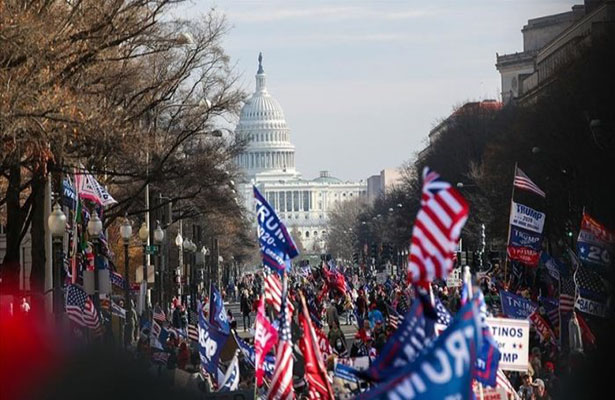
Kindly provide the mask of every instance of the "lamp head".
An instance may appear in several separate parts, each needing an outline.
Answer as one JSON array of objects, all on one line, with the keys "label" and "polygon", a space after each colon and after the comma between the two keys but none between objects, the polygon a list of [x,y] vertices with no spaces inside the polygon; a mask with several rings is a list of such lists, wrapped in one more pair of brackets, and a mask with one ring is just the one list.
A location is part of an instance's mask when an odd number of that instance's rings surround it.
[{"label": "lamp head", "polygon": [[52,212],[48,218],[48,227],[53,237],[61,237],[64,235],[66,227],[66,216],[61,209],[60,204],[56,203],[53,208]]},{"label": "lamp head", "polygon": [[143,243],[146,243],[149,236],[149,230],[145,221],[144,221],[141,226],[138,232],[139,237]]},{"label": "lamp head", "polygon": [[132,228],[130,220],[127,218],[125,218],[124,221],[120,227],[120,234],[125,243],[129,242],[132,236]]},{"label": "lamp head", "polygon": [[159,221],[157,221],[157,226],[155,230],[154,231],[154,240],[156,244],[161,244],[164,238],[164,232],[161,227]]},{"label": "lamp head", "polygon": [[103,225],[102,222],[99,217],[97,212],[92,212],[91,215],[90,219],[88,222],[87,226],[88,234],[91,236],[89,237],[98,238],[101,233],[103,229]]}]

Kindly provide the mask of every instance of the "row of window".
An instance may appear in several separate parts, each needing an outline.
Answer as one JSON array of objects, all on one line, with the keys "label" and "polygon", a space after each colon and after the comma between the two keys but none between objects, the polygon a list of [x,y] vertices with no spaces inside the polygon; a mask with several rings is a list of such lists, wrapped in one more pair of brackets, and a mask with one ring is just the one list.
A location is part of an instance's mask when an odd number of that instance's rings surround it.
[{"label": "row of window", "polygon": [[[300,237],[310,238],[310,231],[306,231],[304,232],[298,231],[299,238]],[[315,230],[312,234],[314,238],[318,237],[319,232]],[[326,231],[322,230],[320,235],[324,237],[326,235]]]},{"label": "row of window", "polygon": [[258,152],[256,153],[247,153],[239,155],[239,164],[243,166],[244,169],[265,168],[286,168],[294,166],[294,153],[290,152]]},{"label": "row of window", "polygon": [[272,133],[268,133],[252,134],[250,137],[252,142],[270,142],[274,141],[279,142],[289,142],[288,132],[274,132]]}]

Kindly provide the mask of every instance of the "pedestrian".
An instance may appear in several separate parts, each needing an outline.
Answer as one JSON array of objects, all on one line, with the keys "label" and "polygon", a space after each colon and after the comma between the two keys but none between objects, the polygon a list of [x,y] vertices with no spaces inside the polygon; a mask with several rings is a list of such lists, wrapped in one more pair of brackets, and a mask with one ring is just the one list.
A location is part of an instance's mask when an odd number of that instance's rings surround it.
[{"label": "pedestrian", "polygon": [[181,307],[179,303],[176,303],[172,315],[172,324],[174,328],[179,329],[181,328],[181,312],[180,307]]},{"label": "pedestrian", "polygon": [[328,307],[327,306],[326,313],[327,323],[329,327],[332,327],[334,324],[339,326],[339,317],[338,312],[336,306],[334,302],[331,302]]},{"label": "pedestrian", "polygon": [[250,316],[251,308],[250,298],[249,300],[248,292],[245,288],[244,290],[241,299],[240,306],[243,317],[244,332],[245,331],[247,331],[249,326],[251,325]]},{"label": "pedestrian", "polygon": [[344,309],[346,316],[346,325],[350,325],[351,323],[352,315],[354,310],[354,306],[350,293],[346,293],[344,301]]},{"label": "pedestrian", "polygon": [[522,383],[518,391],[518,394],[521,400],[533,400],[533,392],[534,392],[532,384],[531,377],[528,373],[525,373],[522,377]]},{"label": "pedestrian", "polygon": [[29,312],[31,308],[30,304],[28,303],[26,298],[22,296],[22,300],[20,306],[20,311],[25,315],[27,315]]},{"label": "pedestrian", "polygon": [[543,380],[541,379],[537,379],[531,384],[534,388],[534,399],[537,400],[551,400],[551,397],[546,390],[545,384]]},{"label": "pedestrian", "polygon": [[347,343],[344,335],[340,328],[340,326],[334,323],[329,329],[328,338],[330,344],[337,355],[341,357],[347,357],[348,354]]},{"label": "pedestrian", "polygon": [[190,353],[187,345],[186,342],[182,341],[179,347],[179,351],[177,357],[177,365],[179,369],[185,370],[188,362],[190,358]]},{"label": "pedestrian", "polygon": [[368,314],[368,317],[372,330],[375,326],[377,321],[385,322],[384,321],[384,317],[382,313],[377,307],[376,303],[372,303],[370,306],[370,310]]}]

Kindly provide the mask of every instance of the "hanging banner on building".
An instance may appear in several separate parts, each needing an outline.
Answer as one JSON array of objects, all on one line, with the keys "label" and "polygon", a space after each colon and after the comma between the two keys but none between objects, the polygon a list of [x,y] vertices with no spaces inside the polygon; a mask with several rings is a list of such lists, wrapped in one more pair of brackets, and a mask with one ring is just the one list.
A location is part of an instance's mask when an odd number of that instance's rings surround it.
[{"label": "hanging banner on building", "polygon": [[543,231],[546,215],[543,213],[525,205],[512,201],[510,220],[510,225],[541,234]]},{"label": "hanging banner on building", "polygon": [[602,224],[584,212],[582,219],[577,244],[578,254],[580,261],[597,266],[605,267],[610,266],[613,258],[613,253],[615,245],[615,232],[609,230]]},{"label": "hanging banner on building", "polygon": [[528,320],[497,318],[487,317],[486,321],[490,328],[493,336],[498,345],[501,356],[499,364],[499,368],[503,370],[516,371],[524,371],[528,370],[529,342],[530,333]]}]

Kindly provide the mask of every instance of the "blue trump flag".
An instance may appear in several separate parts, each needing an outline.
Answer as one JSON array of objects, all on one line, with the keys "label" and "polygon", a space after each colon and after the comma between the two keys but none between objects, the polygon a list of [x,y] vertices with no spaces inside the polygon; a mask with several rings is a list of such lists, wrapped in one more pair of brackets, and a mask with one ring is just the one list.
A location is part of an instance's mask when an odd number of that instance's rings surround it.
[{"label": "blue trump flag", "polygon": [[415,361],[400,368],[388,380],[369,391],[361,394],[357,399],[389,399],[393,400],[404,399],[471,399],[473,395],[472,388],[473,371],[476,361],[477,349],[482,346],[482,332],[479,313],[476,301],[471,301],[461,308],[452,323],[433,343],[429,349],[424,351]]},{"label": "blue trump flag", "polygon": [[425,347],[431,341],[426,332],[426,322],[421,302],[415,301],[412,306],[411,310],[405,315],[402,323],[394,333],[388,340],[380,353],[366,372],[361,374],[369,379],[378,381],[390,374],[392,370],[405,365],[414,361]]},{"label": "blue trump flag", "polygon": [[212,326],[216,327],[219,331],[226,334],[230,334],[230,326],[227,315],[225,311],[222,297],[219,291],[216,286],[212,282],[210,289],[210,299],[209,322]]},{"label": "blue trump flag", "polygon": [[526,319],[536,310],[537,306],[536,304],[522,297],[506,291],[502,290],[500,292],[500,296],[502,308],[503,313],[508,317],[516,319]]},{"label": "blue trump flag", "polygon": [[486,321],[487,313],[487,308],[482,291],[479,290],[476,296],[476,300],[478,303],[483,338],[482,345],[479,349],[476,362],[475,379],[481,383],[492,387],[496,387],[497,372],[501,355],[497,343],[491,333],[490,328]]},{"label": "blue trump flag", "polygon": [[298,251],[284,224],[280,220],[275,211],[268,203],[255,186],[253,187],[256,204],[257,228],[260,248],[264,265],[279,273],[290,269],[290,260],[298,255]]},{"label": "blue trump flag", "polygon": [[220,331],[210,324],[204,316],[201,308],[199,306],[199,340],[198,347],[202,368],[214,376],[216,376],[218,368],[218,364],[220,353],[229,336],[228,334]]},{"label": "blue trump flag", "polygon": [[[253,346],[251,346],[237,336],[235,336],[236,341],[246,360],[254,367],[255,365],[255,351]],[[272,378],[275,368],[275,358],[270,355],[266,355],[263,365],[265,373],[268,377]]]}]

